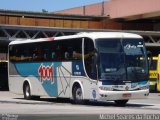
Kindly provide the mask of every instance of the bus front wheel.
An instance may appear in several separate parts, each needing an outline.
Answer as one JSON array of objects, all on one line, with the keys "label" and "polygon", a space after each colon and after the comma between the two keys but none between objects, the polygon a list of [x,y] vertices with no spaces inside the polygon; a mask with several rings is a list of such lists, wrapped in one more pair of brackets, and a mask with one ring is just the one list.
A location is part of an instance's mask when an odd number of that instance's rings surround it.
[{"label": "bus front wheel", "polygon": [[24,98],[28,100],[32,99],[31,98],[31,96],[30,87],[28,83],[24,84],[24,86],[23,91],[24,89],[23,93],[24,91]]},{"label": "bus front wheel", "polygon": [[115,100],[116,105],[121,106],[125,106],[128,101],[129,100]]},{"label": "bus front wheel", "polygon": [[73,93],[72,91],[73,97],[73,103],[76,104],[83,104],[83,95],[81,87],[78,85],[77,85],[73,87]]}]

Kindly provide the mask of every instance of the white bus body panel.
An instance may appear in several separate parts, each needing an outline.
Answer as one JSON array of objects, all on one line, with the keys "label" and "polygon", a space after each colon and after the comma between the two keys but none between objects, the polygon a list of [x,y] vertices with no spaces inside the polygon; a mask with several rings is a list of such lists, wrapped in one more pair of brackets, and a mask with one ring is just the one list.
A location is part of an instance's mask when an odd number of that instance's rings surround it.
[{"label": "white bus body panel", "polygon": [[23,86],[25,81],[27,81],[29,83],[31,92],[32,95],[41,96],[48,96],[41,84],[41,82],[34,77],[29,77],[25,78],[20,76],[10,76],[9,81],[9,90],[14,93],[19,94],[21,94],[22,96],[23,92]]}]

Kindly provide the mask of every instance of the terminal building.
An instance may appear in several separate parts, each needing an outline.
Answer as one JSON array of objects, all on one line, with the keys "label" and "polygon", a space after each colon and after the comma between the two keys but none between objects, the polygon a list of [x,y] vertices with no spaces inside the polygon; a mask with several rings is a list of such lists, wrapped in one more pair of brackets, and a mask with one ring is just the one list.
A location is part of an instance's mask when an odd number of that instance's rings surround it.
[{"label": "terminal building", "polygon": [[[159,33],[160,27],[160,1],[158,0],[108,0],[103,2],[84,6],[82,6],[65,10],[50,12],[43,11],[41,12],[24,11],[8,10],[4,10],[0,9],[0,60],[1,66],[6,66],[6,67],[0,67],[0,71],[7,70],[7,50],[9,42],[14,40],[21,39],[31,39],[52,37],[75,34],[79,32],[104,31],[121,31],[135,33],[139,34],[143,36],[148,47],[150,50],[154,51],[155,48],[157,52],[153,52],[156,56],[160,50],[159,46],[160,40],[160,31]],[[2,80],[4,75],[0,75],[0,81]]]}]

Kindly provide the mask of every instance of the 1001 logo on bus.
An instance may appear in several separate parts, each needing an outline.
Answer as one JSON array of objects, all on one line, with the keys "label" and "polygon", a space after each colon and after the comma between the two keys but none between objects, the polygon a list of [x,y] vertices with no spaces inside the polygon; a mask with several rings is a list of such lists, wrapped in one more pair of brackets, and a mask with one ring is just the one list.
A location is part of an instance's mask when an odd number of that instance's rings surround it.
[{"label": "1001 logo on bus", "polygon": [[40,80],[42,83],[47,80],[51,80],[51,84],[54,84],[54,79],[53,72],[54,68],[53,70],[53,64],[49,66],[45,66],[42,64],[41,64],[38,70],[38,72],[40,76]]}]

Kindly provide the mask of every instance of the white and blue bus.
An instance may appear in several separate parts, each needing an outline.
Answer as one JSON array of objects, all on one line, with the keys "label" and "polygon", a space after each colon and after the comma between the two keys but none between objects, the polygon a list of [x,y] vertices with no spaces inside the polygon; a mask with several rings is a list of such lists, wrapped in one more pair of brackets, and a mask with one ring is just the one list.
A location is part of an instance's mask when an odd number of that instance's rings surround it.
[{"label": "white and blue bus", "polygon": [[148,80],[149,72],[147,54],[143,39],[141,36],[134,34],[129,33],[113,32],[93,32],[89,33],[80,33],[76,35],[66,36],[51,38],[45,38],[33,40],[28,40],[14,41],[9,44],[9,88],[11,92],[19,94],[24,94],[24,99],[30,99],[36,96],[40,97],[45,96],[61,98],[68,98],[72,99],[76,103],[80,103],[85,100],[106,101],[111,100],[118,104],[126,104],[129,99],[139,99],[146,98],[149,94],[149,84]]}]

